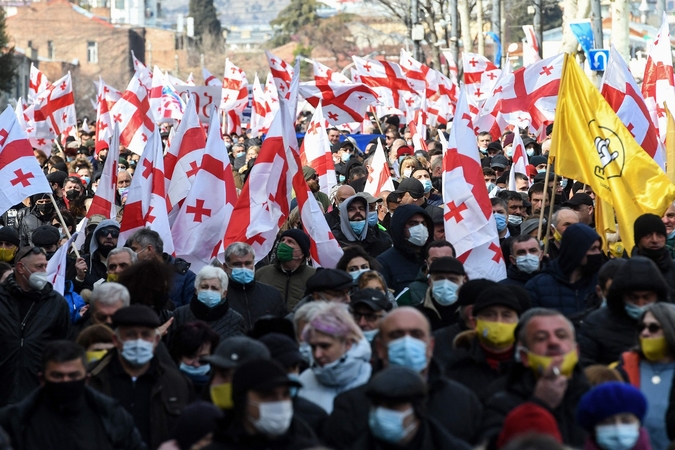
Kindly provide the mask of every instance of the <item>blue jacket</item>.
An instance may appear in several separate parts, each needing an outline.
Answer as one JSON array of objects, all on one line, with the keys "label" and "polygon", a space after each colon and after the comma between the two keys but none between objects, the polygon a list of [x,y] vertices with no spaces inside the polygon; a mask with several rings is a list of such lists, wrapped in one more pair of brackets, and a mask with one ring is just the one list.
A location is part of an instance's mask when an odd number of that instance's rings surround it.
[{"label": "blue jacket", "polygon": [[175,258],[172,256],[165,253],[163,256],[166,263],[173,265],[175,270],[174,281],[174,285],[170,293],[170,298],[176,308],[189,304],[193,297],[195,292],[195,288],[194,285],[196,277],[195,273],[189,269],[190,263],[180,258]]},{"label": "blue jacket", "polygon": [[425,245],[433,240],[433,231],[434,227],[432,219],[426,211],[417,205],[404,205],[398,207],[392,217],[389,228],[393,242],[393,247],[380,254],[376,259],[382,266],[382,273],[389,288],[393,289],[395,297],[411,283],[415,280],[424,262],[420,253],[414,252],[414,247],[404,238],[404,230],[406,222],[415,214],[421,214],[425,219],[430,234]]}]

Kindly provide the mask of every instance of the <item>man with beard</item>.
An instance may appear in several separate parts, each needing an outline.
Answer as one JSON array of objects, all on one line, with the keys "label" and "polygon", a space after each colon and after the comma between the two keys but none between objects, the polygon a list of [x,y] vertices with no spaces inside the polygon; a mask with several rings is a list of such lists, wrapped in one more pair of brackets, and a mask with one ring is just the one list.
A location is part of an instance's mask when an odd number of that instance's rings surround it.
[{"label": "man with beard", "polygon": [[84,257],[90,266],[84,279],[75,278],[76,292],[83,288],[92,289],[95,283],[100,279],[107,279],[107,273],[106,260],[109,253],[117,247],[118,239],[120,231],[120,224],[116,221],[111,219],[107,219],[100,222],[94,231],[90,245],[90,254]]},{"label": "man with beard", "polygon": [[342,248],[352,245],[360,245],[371,257],[375,258],[392,246],[392,241],[390,236],[384,231],[380,230],[377,224],[377,213],[373,207],[372,215],[369,211],[370,203],[375,203],[376,199],[367,193],[359,193],[343,201],[339,207],[340,213],[340,223],[332,228],[332,232]]},{"label": "man with beard", "polygon": [[33,246],[31,238],[33,232],[42,225],[50,225],[56,214],[54,206],[50,199],[48,194],[38,194],[31,197],[32,208],[29,213],[22,218],[20,226],[20,242],[22,247],[26,246],[31,247]]},{"label": "man with beard", "polygon": [[330,200],[328,196],[324,193],[320,191],[319,177],[315,169],[308,166],[303,166],[302,171],[303,171],[303,175],[308,186],[316,199],[318,203],[322,205],[324,212],[327,211],[330,206]]}]

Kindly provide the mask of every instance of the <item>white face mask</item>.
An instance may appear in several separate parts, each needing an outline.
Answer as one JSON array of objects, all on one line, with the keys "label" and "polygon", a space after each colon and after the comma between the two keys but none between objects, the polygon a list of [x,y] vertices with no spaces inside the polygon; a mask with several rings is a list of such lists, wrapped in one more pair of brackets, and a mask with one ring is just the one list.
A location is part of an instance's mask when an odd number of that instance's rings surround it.
[{"label": "white face mask", "polygon": [[428,230],[425,224],[421,223],[408,229],[410,236],[407,240],[412,244],[420,247],[425,244],[429,236]]},{"label": "white face mask", "polygon": [[262,402],[257,404],[259,411],[259,419],[255,420],[249,417],[254,427],[262,434],[270,436],[279,436],[284,434],[290,426],[293,415],[293,408],[291,400],[273,402]]},{"label": "white face mask", "polygon": [[412,173],[412,169],[411,168],[409,169],[404,169],[403,171],[403,175],[404,177],[409,178],[410,177]]}]

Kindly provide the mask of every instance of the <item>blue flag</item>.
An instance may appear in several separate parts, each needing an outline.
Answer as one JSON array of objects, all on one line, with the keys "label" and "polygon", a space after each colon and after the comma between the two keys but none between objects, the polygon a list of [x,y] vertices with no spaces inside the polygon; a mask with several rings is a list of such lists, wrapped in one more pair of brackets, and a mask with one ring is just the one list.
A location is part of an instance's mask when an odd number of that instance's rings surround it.
[{"label": "blue flag", "polygon": [[501,65],[502,53],[502,49],[501,42],[497,34],[491,31],[489,31],[485,33],[494,41],[496,49],[495,60],[495,65],[498,67],[502,66]]},{"label": "blue flag", "polygon": [[592,31],[590,20],[586,20],[577,22],[570,23],[570,28],[576,37],[579,43],[586,54],[595,47],[593,29]]}]

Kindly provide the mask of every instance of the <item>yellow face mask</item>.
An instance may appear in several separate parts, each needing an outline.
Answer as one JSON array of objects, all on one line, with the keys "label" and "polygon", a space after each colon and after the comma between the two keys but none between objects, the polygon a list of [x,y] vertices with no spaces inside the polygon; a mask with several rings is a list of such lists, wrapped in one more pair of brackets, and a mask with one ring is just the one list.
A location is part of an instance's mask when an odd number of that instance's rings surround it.
[{"label": "yellow face mask", "polygon": [[220,408],[226,410],[233,409],[232,390],[232,383],[224,383],[224,384],[213,386],[210,389],[211,398],[214,404]]},{"label": "yellow face mask", "polygon": [[14,257],[16,253],[17,248],[15,247],[13,248],[0,248],[0,261],[5,262],[11,262]]},{"label": "yellow face mask", "polygon": [[106,350],[99,350],[97,351],[87,351],[86,354],[88,363],[95,361],[101,360],[106,355],[108,351]]},{"label": "yellow face mask", "polygon": [[[553,357],[543,356],[527,351],[529,364],[530,367],[533,371],[536,377],[538,377],[542,374],[552,365]],[[559,367],[560,374],[570,378],[578,361],[578,355],[576,349],[575,349],[564,355],[562,362]]]},{"label": "yellow face mask", "polygon": [[114,274],[111,273],[107,274],[106,281],[109,282],[117,282],[118,280],[118,274]]},{"label": "yellow face mask", "polygon": [[478,319],[476,322],[476,330],[479,341],[487,345],[502,349],[511,346],[515,341],[514,331],[518,323],[511,323],[513,324],[499,322],[485,321]]},{"label": "yellow face mask", "polygon": [[640,346],[642,351],[646,358],[650,361],[658,361],[662,359],[668,355],[669,351],[668,345],[664,336],[656,338],[646,338],[640,337]]},{"label": "yellow face mask", "polygon": [[554,226],[553,229],[554,233],[553,236],[554,240],[558,243],[560,243],[562,238],[562,236]]}]

